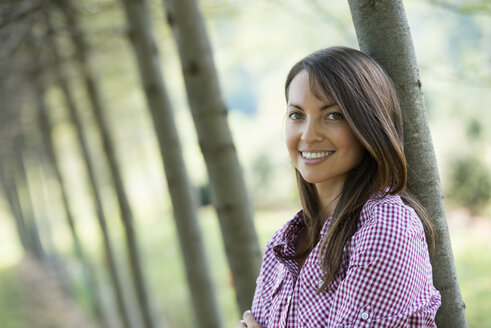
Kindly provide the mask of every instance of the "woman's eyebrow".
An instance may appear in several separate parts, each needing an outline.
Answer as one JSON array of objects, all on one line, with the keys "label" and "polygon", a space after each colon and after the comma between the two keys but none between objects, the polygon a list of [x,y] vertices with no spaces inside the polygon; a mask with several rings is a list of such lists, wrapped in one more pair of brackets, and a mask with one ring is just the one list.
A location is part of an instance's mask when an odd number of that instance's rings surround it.
[{"label": "woman's eyebrow", "polygon": [[[336,103],[332,102],[334,103],[331,103],[324,105],[320,108],[321,112],[323,110],[325,110],[336,105]],[[304,109],[299,105],[294,103],[290,103],[289,102],[288,107],[294,107],[302,111],[304,111]]]},{"label": "woman's eyebrow", "polygon": [[304,111],[304,109],[299,105],[294,103],[290,103],[289,102],[288,107],[294,107],[298,109],[299,110]]}]

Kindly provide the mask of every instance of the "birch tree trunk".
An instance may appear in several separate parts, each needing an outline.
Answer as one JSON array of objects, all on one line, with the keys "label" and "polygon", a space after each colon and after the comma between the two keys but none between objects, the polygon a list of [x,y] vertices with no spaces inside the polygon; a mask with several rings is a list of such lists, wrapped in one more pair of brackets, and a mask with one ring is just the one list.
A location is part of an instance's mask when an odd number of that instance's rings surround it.
[{"label": "birch tree trunk", "polygon": [[173,206],[174,216],[185,266],[195,317],[196,326],[206,328],[218,328],[222,326],[207,258],[197,217],[197,206],[191,185],[187,173],[175,125],[174,116],[161,71],[158,52],[152,31],[151,22],[146,0],[123,0],[128,24],[128,36],[134,50],[144,91],[158,140],[165,171],[167,183]]},{"label": "birch tree trunk", "polygon": [[380,0],[374,1],[348,0],[353,18],[360,49],[378,61],[390,75],[396,86],[402,107],[405,139],[404,148],[408,164],[408,189],[421,202],[432,218],[436,236],[435,252],[430,252],[433,269],[433,276],[435,287],[442,293],[442,305],[437,314],[436,321],[438,327],[450,328],[455,327],[467,327],[464,310],[465,306],[459,289],[445,214],[437,164],[429,129],[413,44],[403,5],[401,0]]},{"label": "birch tree trunk", "polygon": [[240,312],[249,309],[251,305],[261,262],[261,255],[254,226],[252,211],[236,150],[231,135],[227,120],[227,109],[222,96],[203,17],[196,0],[164,0],[167,12],[167,20],[174,34],[178,49],[187,92],[188,100],[199,139],[200,146],[205,159],[211,186],[214,204],[218,214],[222,235],[229,264],[232,271]]},{"label": "birch tree trunk", "polygon": [[129,201],[125,191],[122,176],[118,165],[113,143],[110,136],[108,124],[103,112],[104,112],[102,98],[88,58],[89,48],[79,24],[70,0],[65,3],[60,5],[68,26],[72,31],[71,37],[76,50],[76,56],[88,94],[91,106],[101,138],[116,192],[122,221],[126,235],[127,247],[133,281],[143,322],[145,328],[152,328],[156,327],[153,316],[143,273],[133,221],[133,216]]}]

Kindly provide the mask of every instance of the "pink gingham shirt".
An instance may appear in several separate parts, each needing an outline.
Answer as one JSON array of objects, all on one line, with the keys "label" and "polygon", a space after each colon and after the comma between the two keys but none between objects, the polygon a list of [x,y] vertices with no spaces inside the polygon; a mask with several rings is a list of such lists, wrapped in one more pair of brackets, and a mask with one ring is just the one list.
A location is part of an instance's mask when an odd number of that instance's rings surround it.
[{"label": "pink gingham shirt", "polygon": [[[307,258],[299,273],[297,261],[283,259],[278,255],[294,255],[296,238],[304,224],[301,211],[276,232],[267,244],[251,310],[254,317],[263,328],[326,327],[334,328],[403,327],[436,327],[434,320],[437,310],[441,303],[440,294],[434,287],[432,281],[432,268],[430,263],[424,231],[420,220],[412,208],[405,206],[398,195],[388,195],[383,198],[369,200],[362,209],[357,230],[344,250],[341,268],[331,287],[319,293],[315,292],[322,282],[323,271],[320,266],[319,242]],[[321,238],[326,234],[330,221],[329,217],[321,232]]]}]

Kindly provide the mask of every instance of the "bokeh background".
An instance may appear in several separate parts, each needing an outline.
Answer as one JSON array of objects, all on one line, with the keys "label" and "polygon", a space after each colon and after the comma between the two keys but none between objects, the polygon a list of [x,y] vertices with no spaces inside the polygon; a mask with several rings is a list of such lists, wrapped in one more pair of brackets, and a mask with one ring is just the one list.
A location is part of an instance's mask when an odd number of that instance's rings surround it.
[{"label": "bokeh background", "polygon": [[[491,165],[491,2],[474,0],[408,0],[404,3],[415,47],[432,135],[439,166],[455,260],[470,327],[491,327]],[[243,0],[201,0],[200,4],[204,12],[222,88],[229,110],[229,120],[254,209],[256,226],[262,248],[277,228],[299,209],[299,204],[293,172],[283,141],[283,124],[285,105],[283,85],[286,73],[295,62],[310,52],[332,45],[358,47],[347,1]],[[78,2],[83,25],[93,49],[92,56],[107,111],[111,118],[111,132],[117,143],[117,154],[133,210],[148,285],[155,312],[164,318],[169,327],[186,328],[193,326],[191,309],[179,247],[156,138],[141,88],[134,57],[125,35],[126,27],[125,17],[119,2],[110,0],[82,0]],[[209,197],[206,170],[187,104],[179,60],[161,1],[150,0],[152,22],[157,39],[165,78],[174,107],[179,134],[189,175],[204,204]],[[59,90],[51,87],[48,91],[48,103],[55,127],[56,150],[62,157],[62,168],[69,190],[69,196],[79,227],[82,241],[91,258],[100,261],[102,255],[96,219],[90,199],[73,127],[67,121],[67,114]],[[26,262],[5,197],[0,197],[0,322],[2,327],[23,327],[25,316],[36,314],[40,307],[26,289],[25,273],[34,270]],[[83,288],[81,267],[74,258],[71,240],[56,193],[57,185],[32,164],[28,179],[41,187],[33,198],[33,209],[48,214],[38,223],[46,250],[60,256],[71,279],[70,289],[79,307],[80,316],[89,316],[87,293]],[[239,316],[234,301],[234,294],[215,212],[209,205],[200,208],[200,221],[225,326],[232,327]],[[127,267],[123,233],[115,197],[109,185],[106,163],[101,162],[96,172],[102,188],[103,199],[120,267]],[[102,157],[100,142],[94,132],[90,140],[94,156]],[[108,311],[116,313],[107,288],[102,290]],[[107,283],[108,275],[101,264],[97,273],[100,280]],[[84,123],[89,131],[94,125],[91,115],[85,115]],[[75,90],[78,103],[86,102],[83,92]],[[121,270],[126,285],[130,284],[129,274]],[[126,291],[129,302],[134,298],[129,287]],[[72,83],[80,84],[77,75],[72,75]],[[28,140],[35,145],[39,140]]]}]

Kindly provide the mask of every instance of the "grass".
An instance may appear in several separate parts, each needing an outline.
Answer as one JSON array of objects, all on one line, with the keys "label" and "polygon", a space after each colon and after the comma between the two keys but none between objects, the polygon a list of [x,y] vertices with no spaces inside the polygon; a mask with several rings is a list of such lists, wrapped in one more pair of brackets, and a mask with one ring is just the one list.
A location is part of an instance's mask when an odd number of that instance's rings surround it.
[{"label": "grass", "polygon": [[[175,226],[170,217],[154,221],[148,221],[139,228],[140,242],[144,255],[143,259],[148,288],[154,305],[154,310],[168,322],[170,328],[190,328],[195,326],[192,314],[192,309]],[[488,240],[489,231],[468,223],[460,226],[450,226],[455,259],[462,292],[467,307],[466,311],[469,327],[484,328],[491,328],[491,296],[491,255],[491,245]],[[239,315],[236,307],[234,291],[231,287],[230,275],[225,256],[219,226],[214,211],[210,208],[201,209],[200,221],[207,254],[215,285],[224,327],[233,327]],[[0,269],[0,321],[5,328],[19,327],[23,316],[27,310],[21,291],[21,283],[16,276],[15,268]],[[294,209],[256,212],[256,228],[259,233],[260,244],[262,248],[273,232],[295,213]],[[120,267],[124,262],[124,257],[120,255]],[[124,247],[119,247],[118,252],[124,253]],[[84,294],[84,290],[76,289],[79,293]],[[126,286],[131,287],[127,281]]]},{"label": "grass", "polygon": [[0,270],[0,322],[2,327],[7,328],[22,327],[27,310],[25,306],[26,301],[23,294],[21,282],[18,278],[16,268],[5,268]]},{"label": "grass", "polygon": [[468,322],[470,328],[491,328],[491,255],[491,244],[489,241],[489,234],[491,233],[490,224],[485,225],[489,228],[471,223],[471,227],[462,227],[451,229],[451,235],[457,272],[460,285],[464,301],[466,305],[466,314]]}]

